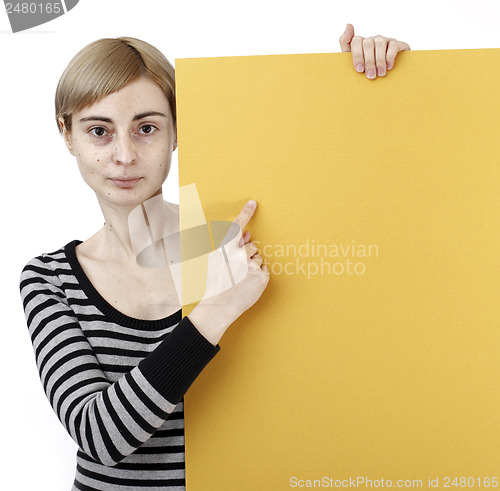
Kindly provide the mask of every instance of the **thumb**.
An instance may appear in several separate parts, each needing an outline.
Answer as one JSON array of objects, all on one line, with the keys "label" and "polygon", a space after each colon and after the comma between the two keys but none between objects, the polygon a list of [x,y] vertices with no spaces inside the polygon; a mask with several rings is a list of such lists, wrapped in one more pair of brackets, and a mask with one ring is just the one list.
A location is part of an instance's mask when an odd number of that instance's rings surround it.
[{"label": "thumb", "polygon": [[405,42],[399,41],[398,44],[398,52],[402,51],[411,50],[410,45]]},{"label": "thumb", "polygon": [[354,35],[354,28],[352,24],[347,24],[346,28],[344,32],[339,39],[340,47],[341,45],[342,52],[351,52],[350,43]]}]

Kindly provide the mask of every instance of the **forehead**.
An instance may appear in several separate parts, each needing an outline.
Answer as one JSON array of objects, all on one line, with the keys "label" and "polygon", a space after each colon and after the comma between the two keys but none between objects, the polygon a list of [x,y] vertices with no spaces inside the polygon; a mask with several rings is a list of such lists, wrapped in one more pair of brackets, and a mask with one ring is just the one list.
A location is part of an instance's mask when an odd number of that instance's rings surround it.
[{"label": "forehead", "polygon": [[75,119],[93,115],[97,115],[111,117],[121,117],[125,118],[134,116],[135,114],[152,111],[157,111],[166,114],[171,118],[171,112],[168,100],[160,86],[153,81],[145,77],[141,77],[126,85],[119,90],[82,109],[74,113]]}]

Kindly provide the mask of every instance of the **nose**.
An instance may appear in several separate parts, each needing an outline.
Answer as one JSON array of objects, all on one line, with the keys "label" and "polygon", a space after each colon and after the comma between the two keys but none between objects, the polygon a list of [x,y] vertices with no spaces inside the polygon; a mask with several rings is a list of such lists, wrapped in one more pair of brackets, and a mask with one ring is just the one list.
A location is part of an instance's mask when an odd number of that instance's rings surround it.
[{"label": "nose", "polygon": [[127,165],[134,164],[137,159],[137,152],[135,144],[131,135],[117,135],[115,141],[115,146],[113,152],[113,160],[118,164],[123,165]]}]

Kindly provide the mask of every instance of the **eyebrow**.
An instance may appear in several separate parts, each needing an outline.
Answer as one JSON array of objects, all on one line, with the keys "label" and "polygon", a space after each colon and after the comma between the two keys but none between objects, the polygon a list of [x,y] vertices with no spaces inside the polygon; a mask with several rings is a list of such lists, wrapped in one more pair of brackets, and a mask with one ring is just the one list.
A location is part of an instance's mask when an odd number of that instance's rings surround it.
[{"label": "eyebrow", "polygon": [[[142,113],[138,114],[133,117],[133,121],[139,120],[151,116],[156,116],[167,117],[166,114],[156,111],[149,111]],[[113,123],[111,119],[106,117],[95,115],[90,116],[79,119],[80,122],[95,121],[101,121],[109,123]]]}]

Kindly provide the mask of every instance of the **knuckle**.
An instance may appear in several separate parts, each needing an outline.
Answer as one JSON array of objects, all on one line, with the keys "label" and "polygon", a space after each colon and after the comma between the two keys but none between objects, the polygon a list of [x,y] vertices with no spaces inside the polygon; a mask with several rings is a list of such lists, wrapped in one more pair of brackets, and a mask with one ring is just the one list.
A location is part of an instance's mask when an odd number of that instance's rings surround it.
[{"label": "knuckle", "polygon": [[362,37],[358,36],[354,36],[351,41],[351,49],[354,45],[354,47],[360,47],[362,43],[363,39]]},{"label": "knuckle", "polygon": [[386,38],[380,35],[378,35],[374,37],[374,42],[379,45],[381,44],[385,44],[386,40]]},{"label": "knuckle", "polygon": [[366,47],[367,48],[373,46],[373,40],[372,40],[368,38],[364,38],[362,43],[364,48]]},{"label": "knuckle", "polygon": [[256,247],[251,245],[252,244],[248,244],[245,246],[248,254],[251,258],[254,255],[257,250],[257,248]]}]

